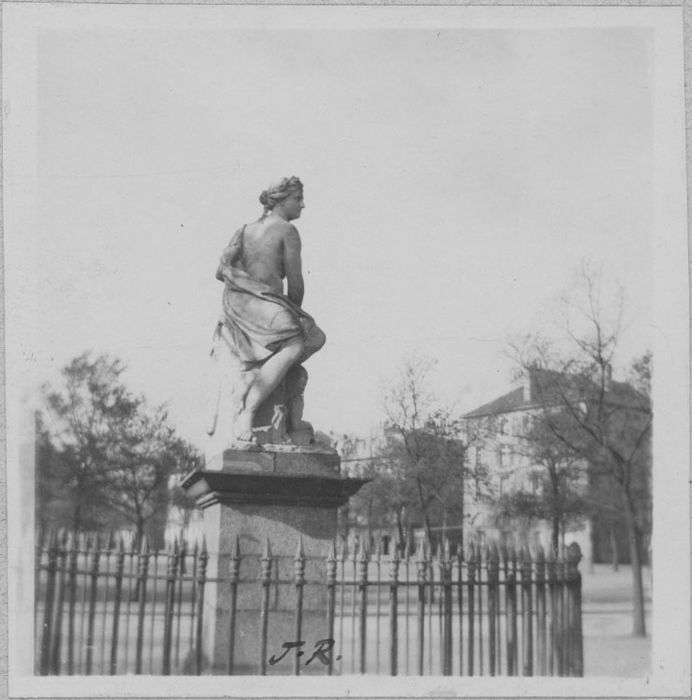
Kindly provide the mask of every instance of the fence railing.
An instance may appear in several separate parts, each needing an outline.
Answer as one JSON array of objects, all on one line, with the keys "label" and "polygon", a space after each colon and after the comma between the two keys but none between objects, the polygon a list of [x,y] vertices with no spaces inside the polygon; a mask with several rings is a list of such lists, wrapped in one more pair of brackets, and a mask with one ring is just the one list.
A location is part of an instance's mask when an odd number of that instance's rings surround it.
[{"label": "fence railing", "polygon": [[[388,556],[362,548],[334,547],[321,559],[310,558],[324,573],[316,580],[305,580],[305,554],[299,544],[290,579],[281,579],[278,572],[289,570],[271,556],[268,544],[263,556],[232,552],[224,579],[207,576],[208,553],[204,543],[173,542],[165,551],[150,551],[145,539],[138,548],[129,540],[57,533],[38,544],[36,556],[36,673],[41,674],[201,674],[212,651],[204,648],[204,589],[211,585],[231,586],[228,673],[239,672],[234,666],[236,592],[239,585],[256,585],[261,594],[256,621],[261,650],[267,647],[267,623],[272,614],[272,591],[288,584],[295,587],[296,628],[300,632],[304,586],[324,586],[327,594],[326,621],[332,654],[319,654],[326,674],[369,673],[399,675],[544,675],[583,676],[580,553],[576,544],[558,553],[509,548],[467,546],[452,552],[448,544],[433,553],[421,544],[415,553],[397,548]],[[282,667],[284,673],[300,673],[297,657]],[[257,674],[267,672],[267,658],[257,658]]]}]

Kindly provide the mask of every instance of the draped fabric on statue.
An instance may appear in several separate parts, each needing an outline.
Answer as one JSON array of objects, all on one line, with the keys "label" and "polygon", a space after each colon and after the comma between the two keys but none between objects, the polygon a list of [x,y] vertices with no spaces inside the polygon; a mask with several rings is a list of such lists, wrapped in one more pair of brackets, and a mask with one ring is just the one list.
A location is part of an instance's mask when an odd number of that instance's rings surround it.
[{"label": "draped fabric on statue", "polygon": [[224,325],[230,334],[232,341],[232,351],[248,369],[263,362],[280,348],[282,343],[294,337],[304,337],[309,334],[309,330],[315,323],[313,318],[284,295],[276,293],[267,285],[254,279],[242,269],[234,265],[224,264],[220,269],[225,285],[223,296],[223,314],[220,324]]}]

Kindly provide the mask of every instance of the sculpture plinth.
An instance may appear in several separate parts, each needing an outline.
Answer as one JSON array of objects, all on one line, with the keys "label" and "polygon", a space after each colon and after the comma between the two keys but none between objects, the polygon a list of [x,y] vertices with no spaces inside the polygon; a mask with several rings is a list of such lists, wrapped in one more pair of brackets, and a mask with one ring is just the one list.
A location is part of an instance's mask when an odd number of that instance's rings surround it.
[{"label": "sculpture plinth", "polygon": [[[237,591],[232,673],[237,674],[257,674],[261,666],[260,639],[260,615],[262,596],[260,571],[267,540],[271,545],[272,569],[267,654],[281,656],[284,642],[303,641],[307,660],[316,642],[328,636],[326,573],[326,558],[337,531],[337,508],[369,480],[340,477],[340,459],[333,450],[276,447],[257,450],[228,449],[210,464],[216,469],[197,470],[186,477],[182,485],[204,511],[204,531],[210,556],[208,574],[212,581],[205,592],[205,650],[211,651],[208,672],[228,673],[232,595],[228,583],[231,558],[237,541],[241,560]],[[300,541],[305,553],[303,600],[302,640],[296,640],[296,613],[295,558]],[[275,665],[264,664],[267,674],[292,674],[294,652]],[[324,667],[317,662],[300,670],[307,674],[324,673]]]}]

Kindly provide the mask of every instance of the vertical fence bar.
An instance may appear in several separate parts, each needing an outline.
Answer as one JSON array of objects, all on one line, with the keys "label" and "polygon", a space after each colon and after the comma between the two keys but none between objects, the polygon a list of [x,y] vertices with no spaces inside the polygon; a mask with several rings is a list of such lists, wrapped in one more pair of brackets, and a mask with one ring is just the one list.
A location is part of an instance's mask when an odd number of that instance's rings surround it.
[{"label": "vertical fence bar", "polygon": [[381,605],[380,595],[381,593],[381,578],[382,538],[378,535],[376,551],[376,579],[375,583],[376,601],[376,612],[375,616],[376,620],[375,644],[376,650],[376,673],[379,674],[380,668],[380,635]]},{"label": "vertical fence bar", "polygon": [[495,659],[496,675],[502,675],[502,669],[503,641],[502,632],[502,622],[503,618],[502,611],[502,597],[501,592],[502,588],[501,577],[501,560],[500,551],[497,543],[495,543],[497,558],[497,569],[495,593],[495,615],[496,619],[495,646]]},{"label": "vertical fence bar", "polygon": [[58,552],[57,547],[57,534],[54,532],[49,535],[48,544],[47,576],[42,631],[41,653],[40,662],[40,675],[48,675],[50,671],[50,657],[52,633],[53,611]]},{"label": "vertical fence bar", "polygon": [[467,597],[468,609],[468,623],[467,630],[468,634],[467,653],[467,673],[470,677],[474,675],[474,636],[475,616],[474,605],[475,599],[474,595],[475,589],[476,563],[476,549],[472,541],[468,546],[467,569],[467,579],[468,593]]},{"label": "vertical fence bar", "polygon": [[582,625],[581,578],[578,566],[582,556],[580,547],[576,542],[572,542],[567,549],[567,583],[569,598],[569,618],[570,622],[569,629],[570,645],[569,676],[583,676],[583,648]]},{"label": "vertical fence bar", "polygon": [[443,675],[452,676],[452,660],[453,656],[452,631],[452,562],[449,541],[445,539],[441,565],[441,576],[443,587],[444,608],[443,623]]},{"label": "vertical fence bar", "polygon": [[570,628],[570,594],[568,576],[567,550],[563,545],[561,552],[561,593],[562,609],[563,655],[563,675],[570,676],[571,643]]},{"label": "vertical fence bar", "polygon": [[[444,637],[444,605],[443,566],[443,556],[442,549],[443,545],[441,541],[438,547],[436,554],[437,568],[439,575],[438,581],[440,590],[436,591],[437,597],[438,629],[438,643],[440,651],[438,655],[439,664],[439,675],[443,674],[445,654]],[[433,674],[432,661],[430,663],[430,673]]]},{"label": "vertical fence bar", "polygon": [[145,534],[142,539],[138,561],[137,593],[138,609],[137,625],[136,648],[135,673],[140,675],[142,672],[143,643],[144,637],[144,625],[146,609],[146,596],[149,561],[149,554],[148,539]]},{"label": "vertical fence bar", "polygon": [[423,541],[419,541],[416,563],[417,569],[418,609],[417,607],[417,633],[418,637],[417,654],[417,667],[418,675],[423,675],[424,655],[424,640],[425,636],[424,632],[425,616],[426,580],[427,561],[426,561]]},{"label": "vertical fence bar", "polygon": [[558,649],[558,674],[562,676],[566,675],[565,652],[566,652],[565,615],[565,576],[564,553],[564,547],[561,543],[556,562],[557,606],[558,610],[557,615],[558,631],[557,629]]},{"label": "vertical fence bar", "polygon": [[504,633],[505,655],[505,675],[512,676],[512,665],[510,635],[511,631],[510,618],[510,597],[509,586],[510,582],[509,559],[509,554],[506,542],[502,541],[500,553],[502,562],[504,597]]},{"label": "vertical fence bar", "polygon": [[189,645],[190,649],[195,649],[195,633],[197,609],[198,589],[197,578],[197,574],[199,555],[199,545],[197,541],[195,541],[192,553],[192,572],[191,576],[192,582],[192,595],[191,616],[189,631]]},{"label": "vertical fence bar", "polygon": [[68,546],[69,552],[68,575],[68,624],[67,647],[67,672],[69,676],[74,674],[75,621],[75,617],[77,578],[77,572],[79,548],[79,543],[75,533],[71,532]]},{"label": "vertical fence bar", "polygon": [[433,562],[434,556],[433,543],[429,543],[428,555],[427,559],[428,567],[429,580],[427,588],[428,594],[427,619],[428,625],[428,642],[427,646],[428,656],[428,670],[429,674],[433,674],[432,662],[433,642],[432,622],[435,588],[435,576]]},{"label": "vertical fence bar", "polygon": [[498,645],[496,636],[497,600],[497,594],[499,575],[499,555],[497,547],[494,543],[487,559],[488,605],[488,655],[489,673],[492,677],[496,675],[496,653]]},{"label": "vertical fence bar", "polygon": [[228,675],[233,675],[234,669],[234,658],[236,631],[237,605],[237,593],[239,577],[239,571],[241,558],[240,551],[239,536],[236,536],[230,556],[229,567],[229,582],[231,593],[229,621],[229,645],[227,671]]},{"label": "vertical fence bar", "polygon": [[187,552],[187,543],[181,530],[181,535],[180,540],[181,544],[179,560],[177,587],[176,614],[175,655],[175,667],[179,668],[180,662],[180,658],[179,654],[180,650],[181,623],[182,611],[182,594],[184,578],[187,570],[186,562]]},{"label": "vertical fence bar", "polygon": [[[150,627],[149,650],[149,672],[153,674],[154,640],[155,615],[157,606],[159,573],[159,552],[155,551],[150,554],[153,559],[153,577],[151,577],[153,585],[153,593],[150,608]],[[151,570],[151,563],[149,567]]]},{"label": "vertical fence bar", "polygon": [[178,559],[178,544],[177,537],[169,548],[167,557],[164,625],[163,654],[162,675],[170,675],[171,671],[172,634],[175,599],[175,592],[176,574]]},{"label": "vertical fence bar", "polygon": [[130,634],[130,625],[132,610],[132,602],[135,600],[137,588],[137,579],[135,566],[136,542],[134,536],[130,536],[128,551],[128,572],[126,577],[128,581],[127,592],[127,602],[125,616],[125,638],[126,642],[124,646],[125,653],[124,660],[124,669],[126,673],[129,671],[129,652],[130,646],[129,642]]},{"label": "vertical fence bar", "polygon": [[369,555],[366,543],[362,541],[359,563],[359,569],[358,584],[360,596],[360,621],[359,628],[360,638],[359,642],[360,660],[359,668],[361,674],[366,674],[367,614],[368,576]]},{"label": "vertical fence bar", "polygon": [[[305,581],[305,569],[306,559],[304,550],[302,537],[299,536],[298,546],[294,561],[294,580],[296,591],[295,641],[302,641],[303,596]],[[294,675],[300,675],[300,665],[301,659],[297,652],[294,656]]]},{"label": "vertical fence bar", "polygon": [[52,648],[52,656],[51,673],[55,675],[60,675],[62,661],[61,657],[62,653],[62,624],[66,582],[66,569],[67,547],[68,543],[66,533],[61,532],[58,539],[58,556],[55,563],[58,564],[57,579],[58,589],[55,609],[55,613]]},{"label": "vertical fence bar", "polygon": [[512,583],[510,588],[511,604],[511,622],[512,654],[512,664],[515,676],[519,674],[519,654],[518,617],[518,592],[517,575],[518,571],[517,560],[517,551],[516,546],[513,546],[510,554],[510,567]]},{"label": "vertical fence bar", "polygon": [[263,555],[261,559],[261,571],[262,597],[260,621],[261,626],[260,631],[260,662],[259,671],[260,675],[266,675],[267,665],[268,621],[272,560],[271,547],[268,538],[265,543],[265,547]]},{"label": "vertical fence bar", "polygon": [[[389,615],[390,676],[396,676],[398,672],[398,585],[399,559],[398,547],[394,547],[394,550],[391,555],[389,578],[390,576],[389,597],[390,606]],[[407,596],[409,590],[405,589]]]},{"label": "vertical fence bar", "polygon": [[196,624],[195,637],[195,671],[196,675],[201,675],[203,668],[203,635],[204,613],[204,605],[206,578],[207,563],[209,558],[206,543],[206,538],[203,538],[201,547],[198,558],[196,573],[196,590],[197,596],[196,600],[197,606],[195,620]]},{"label": "vertical fence bar", "polygon": [[516,583],[515,552],[513,546],[506,553],[505,565],[506,594],[505,598],[506,604],[506,653],[507,675],[512,676],[517,675],[516,660]]},{"label": "vertical fence bar", "polygon": [[118,637],[119,633],[120,612],[122,597],[122,587],[124,570],[125,552],[122,536],[120,536],[118,541],[116,554],[114,592],[113,617],[111,645],[110,666],[110,675],[115,675],[117,671],[118,645],[119,641]]},{"label": "vertical fence bar", "polygon": [[106,661],[106,638],[108,615],[111,557],[114,546],[113,532],[111,531],[108,536],[105,557],[106,561],[104,575],[104,587],[102,599],[103,608],[101,617],[102,623],[100,649],[100,671],[103,675]]},{"label": "vertical fence bar", "polygon": [[557,607],[556,584],[556,566],[554,549],[551,545],[548,549],[546,560],[546,570],[548,590],[549,609],[550,619],[550,641],[548,655],[548,672],[550,676],[559,674],[559,647],[557,637]]},{"label": "vertical fence bar", "polygon": [[[37,606],[40,600],[42,575],[42,566],[44,550],[45,531],[42,523],[36,523],[36,530],[34,569],[35,573],[34,580],[34,605]],[[35,623],[34,633],[36,639],[42,638],[43,631],[42,620],[39,622],[38,615],[35,615],[34,623]],[[35,671],[40,672],[40,651],[38,657],[34,659]]]},{"label": "vertical fence bar", "polygon": [[[346,562],[348,555],[348,547],[346,539],[343,539],[339,558],[341,565],[341,583],[340,590],[339,621],[339,648],[343,650],[344,629],[345,595]],[[340,661],[340,669],[343,669],[343,657]]]},{"label": "vertical fence bar", "polygon": [[464,585],[463,570],[464,558],[463,545],[459,544],[457,551],[457,587],[458,609],[458,627],[459,649],[459,676],[463,675],[464,646],[463,637],[463,589]]},{"label": "vertical fence bar", "polygon": [[483,675],[484,671],[484,651],[483,600],[483,563],[487,566],[488,554],[488,548],[486,544],[482,549],[479,545],[476,567],[477,596],[476,603],[478,622],[477,626],[478,642],[478,652],[477,656],[478,664],[478,675]]},{"label": "vertical fence bar", "polygon": [[410,593],[410,556],[408,534],[404,540],[403,547],[405,570],[405,578],[406,584],[404,588],[405,596],[405,674],[409,675],[410,663]]},{"label": "vertical fence bar", "polygon": [[522,622],[523,640],[522,644],[523,656],[523,676],[533,676],[533,616],[532,593],[532,560],[528,548],[522,547],[521,555],[522,599]]},{"label": "vertical fence bar", "polygon": [[536,587],[536,603],[537,613],[536,617],[537,631],[536,639],[537,665],[538,675],[545,676],[547,672],[547,658],[546,653],[547,649],[546,638],[546,601],[545,578],[545,558],[544,551],[540,543],[537,548],[536,557],[536,573],[535,577]]},{"label": "vertical fence bar", "polygon": [[90,581],[89,594],[88,622],[87,629],[86,658],[86,675],[91,675],[93,664],[94,638],[94,625],[95,621],[99,571],[100,550],[100,546],[98,534],[94,534],[92,541],[91,564],[89,572]]},{"label": "vertical fence bar", "polygon": [[[334,639],[334,630],[336,599],[336,585],[337,563],[335,542],[332,541],[326,563],[327,593],[328,596],[327,615],[328,639]],[[333,663],[334,655],[330,653],[326,671],[327,675],[333,675]]]},{"label": "vertical fence bar", "polygon": [[355,620],[356,602],[356,598],[357,558],[360,546],[360,542],[356,540],[351,557],[351,612],[350,616],[351,622],[351,672],[355,674],[356,664],[356,652],[355,648],[356,638],[356,624]]}]

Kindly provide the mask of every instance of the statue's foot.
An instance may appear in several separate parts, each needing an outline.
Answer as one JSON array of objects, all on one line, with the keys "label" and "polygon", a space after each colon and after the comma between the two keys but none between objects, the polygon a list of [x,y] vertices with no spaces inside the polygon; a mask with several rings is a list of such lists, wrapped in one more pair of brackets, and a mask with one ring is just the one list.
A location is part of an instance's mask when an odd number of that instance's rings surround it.
[{"label": "statue's foot", "polygon": [[249,411],[241,410],[236,419],[234,426],[234,434],[233,436],[235,441],[252,445],[258,445],[257,440],[252,429],[253,416]]}]

